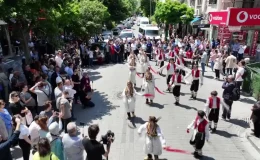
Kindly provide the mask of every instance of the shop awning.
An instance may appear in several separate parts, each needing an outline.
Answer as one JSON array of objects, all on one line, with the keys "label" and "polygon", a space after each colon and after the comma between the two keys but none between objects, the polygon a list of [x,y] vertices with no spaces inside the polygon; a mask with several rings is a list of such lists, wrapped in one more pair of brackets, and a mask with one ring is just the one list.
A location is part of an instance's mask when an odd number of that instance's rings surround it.
[{"label": "shop awning", "polygon": [[200,17],[196,17],[190,22],[193,23],[194,23],[201,20],[203,19]]}]

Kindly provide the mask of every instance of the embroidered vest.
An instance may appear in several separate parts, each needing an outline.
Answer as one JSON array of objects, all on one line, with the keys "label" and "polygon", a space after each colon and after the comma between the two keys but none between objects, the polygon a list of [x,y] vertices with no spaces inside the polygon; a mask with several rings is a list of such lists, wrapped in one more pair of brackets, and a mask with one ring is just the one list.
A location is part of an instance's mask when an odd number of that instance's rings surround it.
[{"label": "embroidered vest", "polygon": [[[171,63],[168,63],[167,68],[167,70],[169,70],[171,66]],[[176,69],[176,65],[174,63],[173,65],[174,71]]]},{"label": "embroidered vest", "polygon": [[[181,83],[182,79],[182,77],[180,73],[177,78],[177,83]],[[175,81],[175,76],[177,75],[173,74],[172,79],[173,84]]]},{"label": "embroidered vest", "polygon": [[[212,108],[213,106],[213,98],[211,97],[209,97],[209,108]],[[220,108],[220,98],[219,97],[215,97],[217,98],[217,108]]]},{"label": "embroidered vest", "polygon": [[199,119],[197,116],[194,123],[196,123],[194,125],[194,129],[198,129],[198,132],[205,133],[205,129],[207,124],[208,124],[207,120],[203,119],[199,124],[198,126],[197,124]]},{"label": "embroidered vest", "polygon": [[160,50],[159,56],[159,60],[160,60],[164,59],[164,55],[165,57],[164,52],[163,54]]},{"label": "embroidered vest", "polygon": [[174,52],[170,52],[169,55],[169,57],[174,57]]},{"label": "embroidered vest", "polygon": [[[185,62],[184,58],[181,58],[182,64],[185,64]],[[179,66],[180,64],[180,60],[178,58],[177,63]]]},{"label": "embroidered vest", "polygon": [[[192,69],[192,77],[196,77],[196,78],[200,77],[200,71],[198,70],[194,71],[196,70]],[[194,72],[195,72],[195,73],[194,74]]]}]

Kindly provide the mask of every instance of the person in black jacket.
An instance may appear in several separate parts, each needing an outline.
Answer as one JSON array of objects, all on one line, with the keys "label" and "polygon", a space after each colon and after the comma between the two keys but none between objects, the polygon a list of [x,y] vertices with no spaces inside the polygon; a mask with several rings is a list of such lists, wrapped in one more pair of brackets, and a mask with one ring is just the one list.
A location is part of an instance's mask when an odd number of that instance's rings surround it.
[{"label": "person in black jacket", "polygon": [[20,133],[20,128],[21,120],[18,118],[15,119],[15,120],[17,124],[16,127],[16,128],[12,136],[5,142],[1,142],[2,140],[0,136],[0,147],[1,159],[6,160],[11,160],[13,159],[11,154],[10,149],[11,145],[16,144],[14,143],[18,140]]},{"label": "person in black jacket", "polygon": [[232,96],[233,94],[233,90],[236,86],[234,82],[234,78],[233,75],[229,75],[224,83],[223,82],[222,88],[224,89],[223,94],[224,103],[227,104],[227,105],[229,108],[224,107],[223,110],[222,119],[227,120],[225,119],[229,120],[231,115],[231,111],[233,102]]},{"label": "person in black jacket", "polygon": [[55,72],[53,72],[53,74],[51,76],[51,83],[53,91],[55,91],[53,90],[57,87],[56,78],[59,77],[60,77],[60,67],[56,66],[55,68]]},{"label": "person in black jacket", "polygon": [[253,131],[255,136],[260,138],[260,101],[259,101],[255,104],[254,104],[251,110],[252,110],[251,118],[250,119],[252,120],[254,127],[255,128],[251,130]]}]

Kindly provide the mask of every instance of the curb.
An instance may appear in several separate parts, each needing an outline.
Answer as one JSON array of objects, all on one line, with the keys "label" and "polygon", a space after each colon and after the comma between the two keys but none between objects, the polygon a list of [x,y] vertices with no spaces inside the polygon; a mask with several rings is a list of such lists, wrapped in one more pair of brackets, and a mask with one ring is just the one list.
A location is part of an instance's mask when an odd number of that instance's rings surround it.
[{"label": "curb", "polygon": [[[246,138],[256,150],[260,155],[260,139],[250,134],[250,131],[247,131],[246,134]],[[257,141],[258,143],[259,144],[256,143]]]}]

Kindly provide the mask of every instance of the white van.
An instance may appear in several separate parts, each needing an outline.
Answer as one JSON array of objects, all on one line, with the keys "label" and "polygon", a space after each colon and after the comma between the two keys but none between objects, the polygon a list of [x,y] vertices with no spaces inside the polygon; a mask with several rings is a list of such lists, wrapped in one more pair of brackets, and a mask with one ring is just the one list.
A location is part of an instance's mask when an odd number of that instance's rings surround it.
[{"label": "white van", "polygon": [[148,25],[141,27],[140,25],[139,30],[139,34],[138,32],[139,37],[145,36],[147,38],[153,39],[154,36],[156,40],[157,40],[161,39],[159,29],[157,26],[149,25]]},{"label": "white van", "polygon": [[145,26],[148,24],[149,24],[149,19],[147,17],[143,17],[139,19],[139,23],[140,27]]}]

